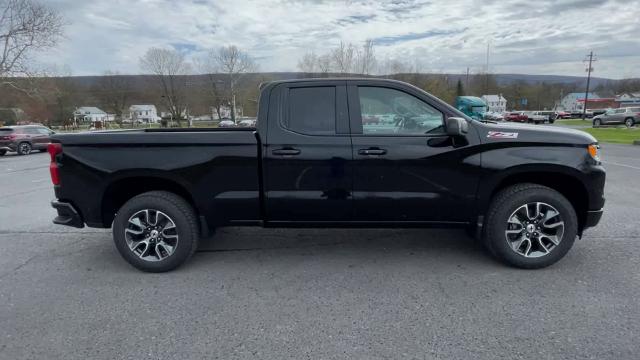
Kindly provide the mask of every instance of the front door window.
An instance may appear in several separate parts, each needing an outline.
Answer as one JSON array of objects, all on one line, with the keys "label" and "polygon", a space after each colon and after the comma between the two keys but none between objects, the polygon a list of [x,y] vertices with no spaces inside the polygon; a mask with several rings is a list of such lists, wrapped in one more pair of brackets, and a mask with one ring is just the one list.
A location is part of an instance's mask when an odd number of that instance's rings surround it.
[{"label": "front door window", "polygon": [[417,98],[404,92],[394,89],[378,87],[369,87],[361,86],[359,90],[363,135],[419,135],[444,133],[444,119],[443,114],[428,104]]}]

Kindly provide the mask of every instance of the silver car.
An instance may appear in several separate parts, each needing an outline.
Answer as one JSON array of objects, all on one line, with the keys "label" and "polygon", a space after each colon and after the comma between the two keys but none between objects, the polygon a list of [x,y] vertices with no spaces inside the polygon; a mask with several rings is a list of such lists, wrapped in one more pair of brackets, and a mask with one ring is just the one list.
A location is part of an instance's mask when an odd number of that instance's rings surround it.
[{"label": "silver car", "polygon": [[610,125],[623,124],[627,126],[627,127],[631,127],[640,122],[640,107],[626,107],[628,108],[609,109],[603,114],[595,116],[593,119],[593,127],[597,127],[605,125]]}]

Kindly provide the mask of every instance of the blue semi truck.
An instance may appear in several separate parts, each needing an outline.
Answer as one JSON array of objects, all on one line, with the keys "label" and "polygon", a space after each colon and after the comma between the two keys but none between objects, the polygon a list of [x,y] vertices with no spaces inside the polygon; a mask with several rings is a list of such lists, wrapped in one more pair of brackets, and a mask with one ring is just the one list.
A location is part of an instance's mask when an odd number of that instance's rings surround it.
[{"label": "blue semi truck", "polygon": [[478,97],[470,96],[456,96],[455,106],[458,110],[471,117],[471,118],[480,120],[483,119],[484,115],[487,111],[487,106],[483,99]]}]

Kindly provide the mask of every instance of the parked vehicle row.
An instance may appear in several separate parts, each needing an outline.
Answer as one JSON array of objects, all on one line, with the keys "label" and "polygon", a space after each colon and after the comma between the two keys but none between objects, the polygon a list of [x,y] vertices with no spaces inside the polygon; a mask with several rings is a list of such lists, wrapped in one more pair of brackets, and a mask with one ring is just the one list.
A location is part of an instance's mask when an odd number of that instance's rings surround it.
[{"label": "parked vehicle row", "polygon": [[19,155],[28,155],[31,151],[36,150],[43,152],[47,150],[47,146],[50,142],[50,136],[55,133],[50,129],[44,126],[38,125],[25,125],[21,126],[9,126],[0,128],[0,156],[4,156],[8,152],[15,152]]},{"label": "parked vehicle row", "polygon": [[536,124],[547,123],[554,123],[557,117],[556,112],[552,111],[516,111],[507,113],[502,117],[506,121],[513,122],[532,123]]},{"label": "parked vehicle row", "polygon": [[256,119],[243,119],[236,123],[233,121],[229,119],[225,119],[221,121],[220,121],[218,125],[218,127],[223,128],[230,128],[239,127],[248,128],[252,128],[256,126]]},{"label": "parked vehicle row", "polygon": [[631,127],[640,122],[640,107],[630,107],[626,108],[609,109],[607,110],[603,114],[594,116],[592,122],[593,120],[593,127],[599,127],[605,125],[614,125],[623,124],[628,127]]}]

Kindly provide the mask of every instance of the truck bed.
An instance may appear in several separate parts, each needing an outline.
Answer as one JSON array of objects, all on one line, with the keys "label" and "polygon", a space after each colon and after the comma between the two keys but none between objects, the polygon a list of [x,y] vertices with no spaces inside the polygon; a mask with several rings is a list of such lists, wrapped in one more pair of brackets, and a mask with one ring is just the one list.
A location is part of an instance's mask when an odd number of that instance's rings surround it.
[{"label": "truck bed", "polygon": [[[209,221],[223,221],[227,218],[254,220],[259,219],[259,178],[258,137],[253,129],[148,129],[69,134],[55,134],[51,141],[61,143],[63,148],[60,172],[61,186],[56,188],[56,197],[61,200],[74,199],[77,208],[88,209],[82,216],[87,224],[100,227],[107,227],[111,225],[112,218],[103,218],[104,207],[119,207],[122,198],[142,184],[166,178],[166,183],[156,185],[180,187],[176,191],[188,197],[198,211]],[[77,197],[77,191],[85,191],[96,196]],[[224,208],[224,212],[218,210]]]}]

